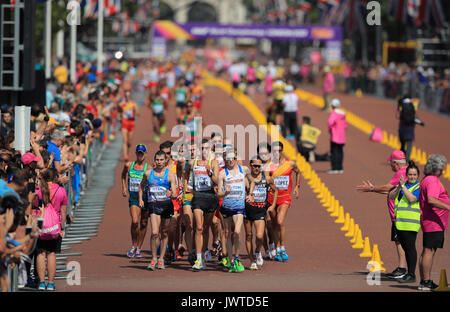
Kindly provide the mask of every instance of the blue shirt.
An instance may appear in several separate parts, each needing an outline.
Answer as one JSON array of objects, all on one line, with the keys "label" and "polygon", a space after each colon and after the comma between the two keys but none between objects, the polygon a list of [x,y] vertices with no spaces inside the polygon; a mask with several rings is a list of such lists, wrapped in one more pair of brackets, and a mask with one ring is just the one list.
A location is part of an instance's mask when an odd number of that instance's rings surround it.
[{"label": "blue shirt", "polygon": [[[54,156],[54,161],[60,162],[61,160],[61,153],[58,147],[53,142],[49,141],[48,140],[47,146],[47,150],[51,155],[53,152]],[[54,167],[54,163],[52,163],[52,167]]]},{"label": "blue shirt", "polygon": [[2,179],[0,179],[0,196],[3,197],[4,197],[5,193],[9,193],[10,192],[15,193],[15,191],[9,187],[8,187],[6,182]]},{"label": "blue shirt", "polygon": [[[417,199],[418,201],[419,199],[420,194],[420,190],[418,187],[418,189],[412,192],[411,192]],[[407,182],[405,183],[405,187],[409,189],[413,186],[419,183],[419,181],[415,182],[417,183],[411,184],[407,183]],[[400,201],[403,195],[403,191],[401,190],[399,193],[398,197],[399,201]]]}]

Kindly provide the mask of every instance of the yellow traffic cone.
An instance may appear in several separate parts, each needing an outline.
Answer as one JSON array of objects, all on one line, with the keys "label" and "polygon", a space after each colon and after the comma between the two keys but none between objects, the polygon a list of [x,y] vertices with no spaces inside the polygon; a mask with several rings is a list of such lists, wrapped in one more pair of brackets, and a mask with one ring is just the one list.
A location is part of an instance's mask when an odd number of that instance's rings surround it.
[{"label": "yellow traffic cone", "polygon": [[361,252],[359,256],[362,257],[372,257],[372,254],[370,246],[369,237],[365,237],[364,244],[364,248],[362,252]]},{"label": "yellow traffic cone", "polygon": [[326,187],[323,182],[322,184],[321,182],[320,190],[319,194],[316,197],[320,199],[321,199],[325,196],[326,192]]},{"label": "yellow traffic cone", "polygon": [[339,215],[339,210],[341,206],[339,205],[335,205],[335,209],[333,211],[330,215],[332,217],[338,217]]},{"label": "yellow traffic cone", "polygon": [[345,220],[344,225],[339,229],[342,231],[347,231],[349,230],[350,222],[350,215],[347,211],[347,213],[345,213]]},{"label": "yellow traffic cone", "polygon": [[382,132],[382,139],[381,143],[387,145],[389,141],[388,140],[388,136],[386,131],[384,129]]},{"label": "yellow traffic cone", "polygon": [[355,236],[356,240],[354,244],[353,243],[352,248],[357,249],[363,249],[364,247],[363,239],[362,238],[362,234],[360,230],[356,233],[355,231]]},{"label": "yellow traffic cone", "polygon": [[320,202],[322,205],[327,207],[326,204],[330,201],[331,195],[331,193],[329,191],[328,189],[325,195],[320,201]]},{"label": "yellow traffic cone", "polygon": [[352,244],[356,243],[356,241],[358,233],[362,232],[361,231],[358,224],[355,224],[354,234],[352,238],[349,242]]},{"label": "yellow traffic cone", "polygon": [[422,165],[425,165],[427,161],[427,155],[425,151],[423,151],[422,154]]},{"label": "yellow traffic cone", "polygon": [[383,262],[381,261],[377,243],[376,245],[375,243],[373,246],[373,260],[369,261],[370,264],[372,264],[372,268],[369,270],[370,272],[377,271],[386,271],[386,269],[382,266]]},{"label": "yellow traffic cone", "polygon": [[389,134],[388,146],[393,147],[393,135],[391,134]]},{"label": "yellow traffic cone", "polygon": [[324,203],[323,206],[325,207],[329,207],[331,206],[333,201],[335,200],[334,195],[330,195],[332,194],[330,192],[328,197],[327,195],[327,199]]},{"label": "yellow traffic cone", "polygon": [[398,137],[397,136],[395,137],[396,141],[396,148],[398,151],[401,147],[401,144]]},{"label": "yellow traffic cone", "polygon": [[446,270],[445,269],[441,269],[440,276],[440,280],[438,288],[434,289],[434,291],[443,292],[449,292],[450,290],[450,289],[448,286],[447,278],[446,274]]},{"label": "yellow traffic cone", "polygon": [[411,159],[416,162],[417,162],[417,153],[416,148],[417,147],[413,146],[411,151],[410,158]]},{"label": "yellow traffic cone", "polygon": [[344,213],[343,206],[340,206],[339,211],[338,217],[335,221],[335,223],[344,223],[345,221],[344,217]]},{"label": "yellow traffic cone", "polygon": [[350,220],[350,224],[349,229],[345,235],[343,236],[348,237],[353,237],[354,235],[355,227],[354,223],[354,219],[352,217]]},{"label": "yellow traffic cone", "polygon": [[329,208],[326,209],[327,212],[332,212],[337,208],[335,208],[337,200],[334,199],[334,196],[332,196],[333,199],[329,207]]}]

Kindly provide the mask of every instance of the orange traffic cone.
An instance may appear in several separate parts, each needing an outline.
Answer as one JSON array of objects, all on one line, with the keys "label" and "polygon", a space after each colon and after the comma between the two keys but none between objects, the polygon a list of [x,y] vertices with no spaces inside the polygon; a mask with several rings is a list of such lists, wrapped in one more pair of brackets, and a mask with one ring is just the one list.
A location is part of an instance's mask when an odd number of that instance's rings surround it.
[{"label": "orange traffic cone", "polygon": [[350,220],[350,224],[349,229],[345,235],[343,236],[348,237],[353,237],[354,235],[355,229],[354,220],[352,217]]},{"label": "orange traffic cone", "polygon": [[364,249],[363,250],[360,254],[359,256],[362,257],[372,257],[372,254],[370,246],[369,237],[365,237],[364,245]]},{"label": "orange traffic cone", "polygon": [[364,248],[364,244],[362,238],[361,230],[360,230],[356,233],[355,231],[355,236],[356,240],[354,244],[353,243],[352,248],[357,249],[357,248],[360,249]]},{"label": "orange traffic cone", "polygon": [[339,229],[342,231],[347,231],[349,230],[350,222],[350,215],[347,211],[347,213],[345,213],[345,218],[344,225]]},{"label": "orange traffic cone", "polygon": [[450,290],[450,289],[448,286],[447,278],[446,274],[446,270],[445,269],[441,269],[440,278],[440,280],[438,288],[434,289],[434,291],[449,292]]}]

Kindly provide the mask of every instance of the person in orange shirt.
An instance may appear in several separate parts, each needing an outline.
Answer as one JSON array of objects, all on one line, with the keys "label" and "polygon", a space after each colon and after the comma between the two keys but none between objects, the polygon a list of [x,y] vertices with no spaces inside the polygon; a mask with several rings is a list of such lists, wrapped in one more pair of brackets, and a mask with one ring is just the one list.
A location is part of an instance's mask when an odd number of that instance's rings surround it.
[{"label": "person in orange shirt", "polygon": [[164,81],[163,79],[159,81],[159,93],[161,97],[162,97],[164,101],[163,104],[165,110],[166,108],[167,110],[170,99],[170,91],[167,85],[165,79]]},{"label": "person in orange shirt", "polygon": [[[296,174],[296,183],[293,194],[297,200],[299,193],[300,181],[301,177],[300,172],[295,162],[286,158],[283,154],[283,144],[278,141],[272,143],[272,161],[269,165],[270,175],[274,180],[275,185],[278,190],[276,203],[276,207],[268,210],[272,220],[272,228],[274,241],[276,249],[275,260],[280,262],[289,260],[286,250],[285,219],[289,208],[291,204],[291,194],[293,182],[292,174],[293,170]],[[273,190],[270,190],[268,196],[268,201],[271,206],[273,204],[274,198]]]},{"label": "person in orange shirt", "polygon": [[204,89],[202,84],[200,84],[198,78],[194,78],[193,84],[191,87],[191,95],[192,93],[191,99],[194,107],[194,111],[197,112],[201,112],[202,102],[204,94]]},{"label": "person in orange shirt", "polygon": [[129,158],[128,153],[133,137],[135,125],[135,117],[138,112],[138,108],[135,102],[131,100],[131,94],[129,90],[124,92],[125,98],[120,104],[120,108],[122,124],[122,128],[121,128],[123,139],[123,149],[124,161],[128,161]]}]

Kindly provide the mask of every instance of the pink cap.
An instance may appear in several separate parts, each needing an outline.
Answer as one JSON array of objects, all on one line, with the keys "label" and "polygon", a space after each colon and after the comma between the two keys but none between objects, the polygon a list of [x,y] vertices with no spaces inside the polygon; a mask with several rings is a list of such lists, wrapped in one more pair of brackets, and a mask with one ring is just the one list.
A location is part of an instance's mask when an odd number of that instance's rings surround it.
[{"label": "pink cap", "polygon": [[24,165],[26,165],[34,161],[38,162],[39,161],[42,159],[36,156],[32,153],[24,153],[26,154],[22,155],[21,160]]},{"label": "pink cap", "polygon": [[405,160],[406,158],[406,157],[403,151],[399,150],[395,150],[391,153],[390,157],[387,158],[387,161],[390,162],[392,160]]}]

